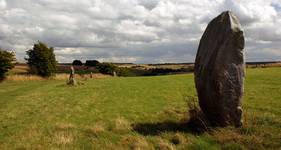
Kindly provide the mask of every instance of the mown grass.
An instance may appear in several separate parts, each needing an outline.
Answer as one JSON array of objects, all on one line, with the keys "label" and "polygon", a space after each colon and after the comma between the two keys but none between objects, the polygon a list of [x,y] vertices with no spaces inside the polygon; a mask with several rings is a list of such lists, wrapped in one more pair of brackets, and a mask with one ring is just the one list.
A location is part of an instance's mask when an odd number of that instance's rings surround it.
[{"label": "mown grass", "polygon": [[81,80],[82,84],[78,86],[67,86],[63,80],[6,81],[0,84],[0,149],[123,149],[244,149],[280,149],[281,143],[281,68],[264,68],[260,69],[248,69],[245,87],[245,95],[243,103],[244,109],[244,126],[240,128],[227,127],[200,134],[192,133],[182,122],[186,120],[188,111],[186,97],[196,97],[193,78],[193,74],[150,77],[109,78]]}]

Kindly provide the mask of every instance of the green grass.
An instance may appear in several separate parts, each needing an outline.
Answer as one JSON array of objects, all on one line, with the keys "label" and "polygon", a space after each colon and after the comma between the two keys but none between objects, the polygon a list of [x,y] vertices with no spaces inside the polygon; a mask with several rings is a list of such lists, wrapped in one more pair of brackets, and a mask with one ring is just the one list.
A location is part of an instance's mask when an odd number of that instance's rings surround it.
[{"label": "green grass", "polygon": [[[281,143],[281,68],[266,68],[262,69],[248,69],[245,87],[245,94],[243,103],[244,109],[244,126],[240,128],[228,127],[197,135],[187,130],[181,130],[181,120],[187,117],[187,104],[186,97],[191,96],[196,97],[193,77],[193,74],[150,77],[134,77],[120,78],[90,79],[83,81],[84,85],[72,87],[66,86],[64,81],[55,80],[31,81],[6,81],[0,84],[0,149],[106,149],[210,149],[280,149]],[[180,139],[178,145],[172,142],[175,137]]]}]

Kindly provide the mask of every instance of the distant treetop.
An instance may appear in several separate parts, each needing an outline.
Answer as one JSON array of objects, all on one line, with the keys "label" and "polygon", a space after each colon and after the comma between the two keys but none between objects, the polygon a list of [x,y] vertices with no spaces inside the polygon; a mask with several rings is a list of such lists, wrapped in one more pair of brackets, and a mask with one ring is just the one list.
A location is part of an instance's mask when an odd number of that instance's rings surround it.
[{"label": "distant treetop", "polygon": [[82,61],[78,60],[74,60],[72,63],[72,65],[77,66],[82,66],[83,65]]},{"label": "distant treetop", "polygon": [[96,60],[86,60],[85,66],[89,66],[96,67],[100,62]]}]

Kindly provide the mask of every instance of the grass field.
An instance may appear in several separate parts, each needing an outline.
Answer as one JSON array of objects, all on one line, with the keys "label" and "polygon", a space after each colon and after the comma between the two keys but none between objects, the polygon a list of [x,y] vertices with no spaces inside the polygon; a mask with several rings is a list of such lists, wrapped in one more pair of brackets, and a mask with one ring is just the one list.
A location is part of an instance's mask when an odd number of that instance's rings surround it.
[{"label": "grass field", "polygon": [[262,68],[258,69],[248,69],[245,87],[245,94],[243,103],[244,111],[244,126],[240,128],[229,127],[198,134],[192,133],[183,123],[188,117],[187,101],[192,97],[196,97],[193,78],[193,74],[150,77],[109,78],[81,80],[83,84],[73,87],[66,86],[64,80],[5,81],[0,84],[0,150],[17,149],[21,150],[38,149],[149,149],[206,149],[210,150],[215,149],[281,149],[281,68]]}]

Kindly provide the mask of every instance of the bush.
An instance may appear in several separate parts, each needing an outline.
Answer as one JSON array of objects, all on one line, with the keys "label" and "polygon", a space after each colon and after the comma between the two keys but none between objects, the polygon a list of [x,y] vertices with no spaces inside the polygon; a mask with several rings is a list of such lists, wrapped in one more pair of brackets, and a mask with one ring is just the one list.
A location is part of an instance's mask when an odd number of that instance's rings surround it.
[{"label": "bush", "polygon": [[54,50],[51,46],[50,48],[45,44],[41,42],[36,43],[38,44],[34,44],[33,49],[31,49],[26,52],[28,56],[28,58],[24,58],[28,61],[27,64],[29,65],[31,73],[33,73],[43,77],[47,77],[51,76],[55,73],[56,69],[56,61],[54,53]]},{"label": "bush", "polygon": [[113,73],[117,71],[118,67],[111,63],[99,63],[96,67],[99,71],[100,73],[113,75]]},{"label": "bush", "polygon": [[116,70],[117,75],[120,76],[125,77],[136,76],[134,72],[133,73],[133,69],[130,68],[120,67]]},{"label": "bush", "polygon": [[99,66],[97,65],[101,63],[100,62],[96,60],[86,60],[85,66],[94,67]]},{"label": "bush", "polygon": [[14,67],[13,61],[15,60],[14,55],[14,53],[0,50],[0,81],[4,80],[8,71]]},{"label": "bush", "polygon": [[72,64],[72,65],[77,66],[82,66],[84,64],[79,60],[74,60]]}]

